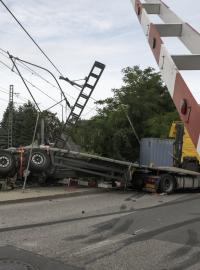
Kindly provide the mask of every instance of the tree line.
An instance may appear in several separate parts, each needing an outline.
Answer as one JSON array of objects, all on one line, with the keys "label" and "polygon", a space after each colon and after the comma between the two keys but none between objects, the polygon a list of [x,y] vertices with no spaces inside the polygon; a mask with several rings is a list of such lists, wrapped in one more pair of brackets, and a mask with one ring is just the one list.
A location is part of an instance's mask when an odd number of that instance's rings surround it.
[{"label": "tree line", "polygon": [[[17,147],[24,146],[31,144],[33,137],[34,130],[36,122],[38,112],[34,104],[29,101],[28,102],[17,108],[14,105],[12,109],[13,113],[13,147]],[[59,136],[61,128],[61,123],[58,118],[55,114],[49,111],[43,111],[40,115],[39,121],[38,122],[36,139],[39,143],[41,139],[40,135],[41,123],[42,117],[45,121],[45,134],[47,139],[52,141],[55,137]],[[1,133],[9,132],[8,131],[9,106],[9,104],[3,115],[1,123],[1,129],[2,127]]]},{"label": "tree line", "polygon": [[[72,130],[73,137],[76,143],[80,144],[85,151],[122,160],[136,160],[139,156],[139,144],[135,135],[134,129],[140,138],[149,137],[167,138],[172,121],[180,119],[166,87],[162,82],[160,74],[150,67],[143,70],[137,66],[133,67],[128,67],[122,70],[123,78],[123,86],[117,89],[112,89],[113,96],[104,100],[97,101],[99,108],[96,115],[92,119],[79,121],[78,125],[74,128]],[[131,127],[130,121],[134,127]]]}]

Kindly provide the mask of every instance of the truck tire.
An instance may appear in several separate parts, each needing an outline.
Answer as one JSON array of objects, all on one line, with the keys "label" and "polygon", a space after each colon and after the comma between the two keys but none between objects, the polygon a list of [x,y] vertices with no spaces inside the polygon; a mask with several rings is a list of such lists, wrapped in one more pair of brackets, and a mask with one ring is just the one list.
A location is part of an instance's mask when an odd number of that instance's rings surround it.
[{"label": "truck tire", "polygon": [[176,182],[175,178],[172,175],[168,174],[164,174],[166,175],[162,175],[160,179],[160,192],[166,193],[169,194],[173,193],[176,187]]},{"label": "truck tire", "polygon": [[15,159],[13,155],[13,154],[8,151],[4,150],[1,150],[0,153],[0,176],[4,176],[2,177],[8,176],[12,176],[14,175],[16,170],[15,171],[16,165]]},{"label": "truck tire", "polygon": [[50,164],[50,158],[48,154],[44,151],[39,149],[34,149],[32,153],[30,163],[30,168],[29,166],[30,171],[39,172],[43,172],[47,170],[49,168]]}]

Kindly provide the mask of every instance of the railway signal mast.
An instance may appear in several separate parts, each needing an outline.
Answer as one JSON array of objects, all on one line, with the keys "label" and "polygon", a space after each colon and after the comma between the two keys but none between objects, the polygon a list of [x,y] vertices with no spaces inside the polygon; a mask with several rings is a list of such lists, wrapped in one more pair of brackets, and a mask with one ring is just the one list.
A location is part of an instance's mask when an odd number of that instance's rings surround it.
[{"label": "railway signal mast", "polygon": [[[160,70],[163,79],[173,100],[179,114],[197,150],[198,154],[200,154],[200,95],[196,95],[193,89],[189,89],[180,72],[182,70],[200,70],[200,34],[187,23],[180,18],[164,3],[160,0],[145,0],[145,4],[139,0],[131,0],[135,11],[146,36]],[[177,37],[190,52],[190,54],[178,55],[172,55],[168,52],[163,39],[165,37]],[[157,15],[164,22],[161,24],[156,24],[151,22],[151,15]]]},{"label": "railway signal mast", "polygon": [[10,85],[9,94],[9,106],[8,123],[8,148],[13,146],[13,103],[14,105],[13,101],[14,91],[14,86],[12,85]]}]

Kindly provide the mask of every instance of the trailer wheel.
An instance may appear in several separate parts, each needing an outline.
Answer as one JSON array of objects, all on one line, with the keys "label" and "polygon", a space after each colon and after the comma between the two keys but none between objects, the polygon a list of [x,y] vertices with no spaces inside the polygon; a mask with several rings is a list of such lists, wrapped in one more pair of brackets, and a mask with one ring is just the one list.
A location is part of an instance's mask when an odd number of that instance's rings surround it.
[{"label": "trailer wheel", "polygon": [[48,154],[46,152],[39,149],[37,150],[33,150],[31,157],[30,164],[30,169],[31,171],[40,172],[45,171],[49,168],[50,164],[50,158]]},{"label": "trailer wheel", "polygon": [[0,153],[0,175],[3,176],[13,176],[11,175],[15,174],[15,167],[16,167],[14,155],[9,152],[5,150],[1,150]]},{"label": "trailer wheel", "polygon": [[175,178],[172,175],[168,174],[164,174],[166,175],[162,175],[160,179],[160,190],[161,192],[169,194],[174,192],[174,191],[176,187],[176,182]]}]

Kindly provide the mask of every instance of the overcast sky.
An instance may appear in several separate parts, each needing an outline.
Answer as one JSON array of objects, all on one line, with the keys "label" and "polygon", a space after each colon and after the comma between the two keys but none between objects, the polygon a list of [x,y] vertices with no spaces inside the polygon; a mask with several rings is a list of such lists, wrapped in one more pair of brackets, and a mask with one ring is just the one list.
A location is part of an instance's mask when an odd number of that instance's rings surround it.
[{"label": "overcast sky", "polygon": [[[155,61],[149,48],[135,14],[130,0],[101,0],[101,1],[89,0],[4,0],[8,6],[45,51],[64,75],[72,79],[84,78],[88,73],[94,61],[97,60],[106,64],[106,69],[93,95],[94,99],[103,99],[112,95],[111,88],[119,88],[122,84],[122,80],[121,69],[128,66],[140,65],[143,68],[149,66],[157,68]],[[12,18],[0,3],[0,48],[7,50],[12,54],[19,57],[47,67],[58,77],[60,76],[47,61]],[[194,0],[164,0],[175,12],[199,31],[200,31],[200,1]],[[14,84],[15,92],[20,94],[18,99],[15,95],[16,105],[20,103],[25,99],[30,97],[20,79],[13,73],[7,69],[0,63],[0,90],[8,89],[10,84]],[[54,87],[22,68],[20,68],[24,75],[30,82],[44,91],[54,99],[59,100],[60,96],[59,91]],[[31,88],[37,101],[43,110],[52,105],[54,102],[42,94],[35,88]],[[63,88],[72,105],[79,92],[64,82],[61,82]],[[199,77],[196,72],[190,72],[183,75],[189,80],[189,84],[194,88],[199,89]],[[168,45],[171,53],[181,53],[186,50],[177,42],[174,41]],[[0,118],[7,105],[8,94],[0,93]],[[88,118],[96,112],[90,108],[95,108],[92,99],[82,115]],[[0,53],[0,60],[11,66],[10,61]],[[58,113],[59,118],[61,115],[61,110],[59,105],[52,111]],[[54,84],[51,78],[46,73],[41,73],[46,79]]]}]

